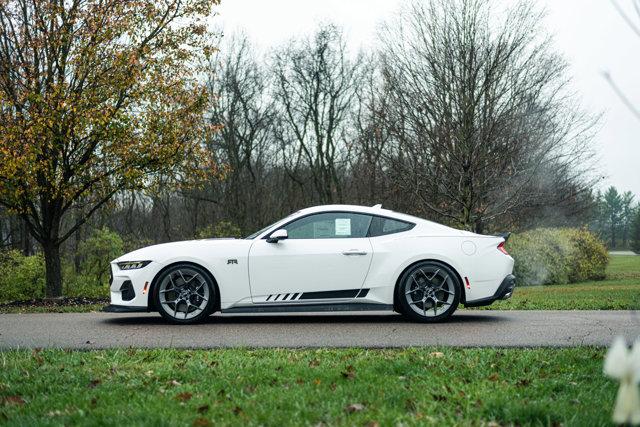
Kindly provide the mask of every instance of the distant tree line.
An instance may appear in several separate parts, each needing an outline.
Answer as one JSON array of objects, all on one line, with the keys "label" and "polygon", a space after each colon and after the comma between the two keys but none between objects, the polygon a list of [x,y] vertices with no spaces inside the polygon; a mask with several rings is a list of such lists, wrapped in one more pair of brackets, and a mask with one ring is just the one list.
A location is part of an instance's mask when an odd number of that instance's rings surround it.
[{"label": "distant tree line", "polygon": [[[201,37],[216,37],[199,26],[175,26],[208,13],[207,2],[192,0],[185,9],[180,2],[148,9],[128,9],[128,2],[111,0],[108,11],[120,25],[102,35],[89,7],[76,12],[106,45],[95,45],[90,34],[72,31],[79,19],[72,10],[32,11],[59,24],[46,34],[55,46],[36,45],[11,34],[10,19],[30,29],[20,16],[20,8],[5,7],[5,22],[0,18],[0,36],[10,48],[1,58],[3,67],[14,67],[1,86],[2,113],[24,127],[12,126],[15,138],[0,140],[0,148],[11,147],[23,163],[2,169],[7,178],[0,196],[4,210],[0,228],[4,246],[32,253],[36,242],[55,256],[54,245],[78,265],[83,255],[79,248],[95,229],[111,228],[123,236],[126,248],[213,234],[246,235],[297,209],[316,204],[347,203],[384,206],[480,233],[530,228],[534,226],[583,225],[589,223],[600,197],[593,194],[591,136],[596,119],[584,113],[568,87],[567,63],[553,50],[550,39],[540,28],[541,14],[526,0],[497,15],[487,0],[432,0],[407,4],[381,28],[376,48],[356,54],[348,50],[343,31],[333,24],[321,24],[313,34],[295,39],[265,54],[259,54],[243,34],[226,37],[215,55]],[[31,174],[22,173],[42,150],[23,153],[14,142],[35,131],[29,119],[19,113],[20,103],[10,104],[12,84],[20,84],[22,62],[9,61],[22,45],[48,56],[65,55],[58,44],[71,42],[69,51],[82,55],[66,71],[43,68],[42,81],[50,74],[68,89],[78,82],[74,72],[86,71],[93,84],[70,90],[67,99],[45,85],[38,88],[43,95],[25,94],[27,100],[52,98],[40,109],[45,129],[49,111],[66,126],[40,133],[55,161],[41,161]],[[114,31],[145,22],[133,38],[114,36]],[[48,296],[58,296],[60,287],[49,286],[59,278],[59,268],[48,277]],[[113,116],[96,114],[98,107],[113,111]],[[74,110],[72,95],[84,101]],[[89,121],[82,121],[83,108],[91,113]],[[186,66],[199,58],[206,66]],[[128,22],[115,19],[129,10]],[[194,48],[182,48],[182,41],[192,41]],[[0,149],[0,161],[12,155]],[[118,104],[119,93],[130,103]],[[156,43],[157,52],[143,43]],[[208,48],[207,55],[192,56]],[[104,66],[89,69],[95,61]],[[111,70],[120,80],[109,79]],[[98,62],[102,55],[112,62]]]},{"label": "distant tree line", "polygon": [[607,244],[610,249],[634,249],[640,252],[640,201],[636,201],[633,193],[629,191],[621,193],[614,187],[612,186],[603,192],[598,191],[595,195],[594,218],[592,225],[592,229],[597,232],[600,236]]}]

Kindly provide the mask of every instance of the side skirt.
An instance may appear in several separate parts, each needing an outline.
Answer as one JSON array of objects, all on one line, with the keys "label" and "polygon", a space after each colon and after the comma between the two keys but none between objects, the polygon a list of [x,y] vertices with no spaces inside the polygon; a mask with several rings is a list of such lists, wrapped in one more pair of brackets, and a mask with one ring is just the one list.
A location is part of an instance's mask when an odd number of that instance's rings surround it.
[{"label": "side skirt", "polygon": [[393,305],[370,303],[335,303],[330,304],[280,305],[269,305],[234,307],[222,310],[222,313],[276,313],[299,312],[329,312],[352,311],[393,311]]}]

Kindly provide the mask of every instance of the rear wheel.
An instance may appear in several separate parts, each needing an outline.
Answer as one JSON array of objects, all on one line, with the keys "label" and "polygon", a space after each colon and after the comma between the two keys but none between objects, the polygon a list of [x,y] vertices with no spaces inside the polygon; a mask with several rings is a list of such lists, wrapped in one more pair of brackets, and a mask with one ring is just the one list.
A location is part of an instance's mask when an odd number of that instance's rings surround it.
[{"label": "rear wheel", "polygon": [[414,321],[425,322],[437,322],[449,318],[457,308],[460,300],[461,286],[456,274],[448,267],[441,263],[433,261],[424,261],[413,266],[401,276],[396,292],[397,301],[403,314]]},{"label": "rear wheel", "polygon": [[183,324],[188,324],[200,322],[212,312],[216,296],[213,284],[206,272],[200,267],[189,264],[177,264],[168,269],[160,276],[154,289],[155,302],[159,312],[164,318],[174,323]]}]

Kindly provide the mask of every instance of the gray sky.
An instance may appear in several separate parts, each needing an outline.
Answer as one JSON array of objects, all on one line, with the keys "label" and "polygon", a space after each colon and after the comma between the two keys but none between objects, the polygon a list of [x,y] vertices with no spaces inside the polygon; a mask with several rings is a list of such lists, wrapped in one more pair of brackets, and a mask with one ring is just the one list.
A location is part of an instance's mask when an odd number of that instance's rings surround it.
[{"label": "gray sky", "polygon": [[[556,47],[569,62],[575,92],[580,96],[587,111],[605,114],[594,142],[597,146],[600,174],[605,177],[602,186],[614,185],[623,191],[630,190],[636,194],[636,200],[640,200],[640,122],[626,108],[602,76],[606,70],[640,109],[640,38],[626,24],[608,0],[537,0],[541,7],[545,7],[548,13],[544,25],[554,37]],[[366,48],[374,43],[377,25],[401,7],[403,0],[329,0],[319,1],[297,0],[223,0],[218,10],[220,14],[216,20],[228,34],[243,29],[257,46],[266,49],[280,44],[295,36],[307,34],[314,30],[319,22],[327,21],[335,22],[344,28],[352,49]],[[631,13],[631,0],[618,0],[619,4],[627,9],[640,27],[640,18]],[[499,0],[496,5],[514,2],[511,0]]]}]

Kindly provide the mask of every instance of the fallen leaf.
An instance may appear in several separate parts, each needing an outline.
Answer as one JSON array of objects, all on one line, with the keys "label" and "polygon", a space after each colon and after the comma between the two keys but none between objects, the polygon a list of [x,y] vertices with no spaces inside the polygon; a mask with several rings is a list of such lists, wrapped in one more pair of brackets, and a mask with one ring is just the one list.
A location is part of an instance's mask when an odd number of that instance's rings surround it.
[{"label": "fallen leaf", "polygon": [[409,412],[415,412],[415,411],[417,408],[416,401],[413,399],[407,399],[405,402],[405,410]]},{"label": "fallen leaf", "polygon": [[206,427],[213,426],[212,422],[209,420],[205,418],[198,418],[193,421],[192,426],[197,427]]},{"label": "fallen leaf", "polygon": [[440,358],[444,357],[444,353],[440,352],[433,352],[429,353],[429,357]]},{"label": "fallen leaf", "polygon": [[21,406],[25,404],[24,400],[21,396],[17,395],[12,395],[14,396],[8,396],[3,399],[7,404],[9,404]]},{"label": "fallen leaf", "polygon": [[94,388],[101,384],[101,380],[99,379],[93,379],[89,382],[88,387],[90,388]]},{"label": "fallen leaf", "polygon": [[43,350],[39,348],[37,348],[33,350],[32,355],[38,365],[41,366],[44,364],[44,359],[40,354],[40,352]]},{"label": "fallen leaf", "polygon": [[362,411],[365,409],[364,405],[359,403],[354,403],[345,407],[346,412],[351,413]]},{"label": "fallen leaf", "polygon": [[319,385],[321,384],[321,380],[317,378],[315,379],[313,380],[315,381],[313,381],[315,385]]},{"label": "fallen leaf", "polygon": [[210,407],[208,404],[204,404],[206,405],[199,406],[197,409],[197,412],[201,414],[205,413],[209,411]]},{"label": "fallen leaf", "polygon": [[488,378],[489,380],[494,382],[499,380],[499,375],[496,373],[491,374]]},{"label": "fallen leaf", "polygon": [[179,386],[182,384],[176,380],[171,380],[169,383],[169,385],[175,386]]},{"label": "fallen leaf", "polygon": [[341,372],[341,375],[345,378],[349,380],[353,380],[355,377],[355,368],[351,365],[349,365],[346,369],[345,371]]},{"label": "fallen leaf", "polygon": [[184,402],[189,400],[193,397],[192,393],[186,392],[182,392],[184,393],[180,393],[175,396],[175,399]]}]

